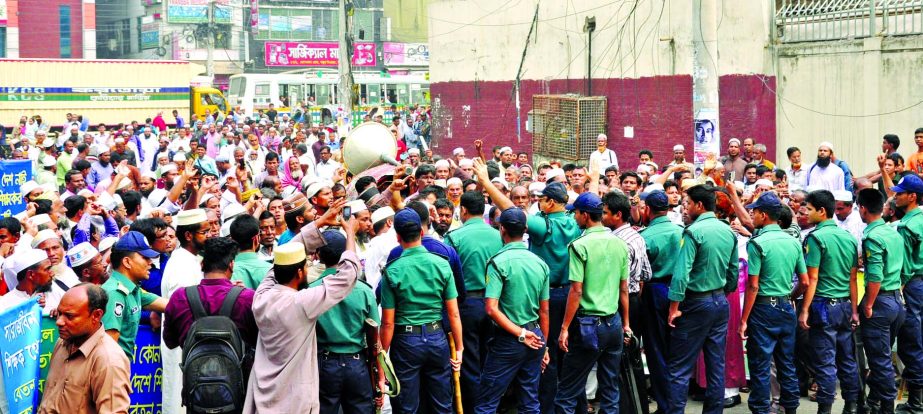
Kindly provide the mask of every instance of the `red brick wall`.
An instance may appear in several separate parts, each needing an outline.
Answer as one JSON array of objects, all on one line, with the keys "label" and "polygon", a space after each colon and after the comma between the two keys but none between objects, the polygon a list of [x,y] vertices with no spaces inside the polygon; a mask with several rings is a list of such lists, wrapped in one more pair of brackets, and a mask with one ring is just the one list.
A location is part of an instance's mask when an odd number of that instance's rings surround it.
[{"label": "red brick wall", "polygon": [[[638,152],[642,149],[654,151],[656,163],[663,164],[672,160],[672,146],[679,143],[685,145],[690,156],[693,143],[692,77],[684,75],[629,79],[593,79],[593,95],[608,96],[608,131],[610,146],[616,152],[623,167],[632,168],[636,165]],[[509,145],[516,151],[531,152],[531,135],[524,129],[527,115],[532,106],[531,95],[548,93],[556,94],[585,92],[585,81],[561,79],[549,81],[523,81],[521,85],[521,116],[522,140],[517,142],[515,98],[512,81],[498,82],[444,82],[431,84],[432,100],[437,118],[434,129],[433,145],[438,154],[449,155],[454,147],[463,147],[470,156],[474,155],[473,142],[477,137],[484,140],[485,152],[495,145]],[[775,154],[775,99],[756,75],[731,75],[720,78],[721,123],[723,142],[732,137],[754,137],[769,148],[768,154]],[[634,126],[634,138],[624,138],[624,126]],[[774,88],[775,79],[767,76],[767,84]]]},{"label": "red brick wall", "polygon": [[19,14],[20,42],[20,58],[60,58],[60,5],[69,5],[71,18],[71,58],[81,58],[83,49],[82,0],[43,0],[39,1],[22,1],[18,2]]}]

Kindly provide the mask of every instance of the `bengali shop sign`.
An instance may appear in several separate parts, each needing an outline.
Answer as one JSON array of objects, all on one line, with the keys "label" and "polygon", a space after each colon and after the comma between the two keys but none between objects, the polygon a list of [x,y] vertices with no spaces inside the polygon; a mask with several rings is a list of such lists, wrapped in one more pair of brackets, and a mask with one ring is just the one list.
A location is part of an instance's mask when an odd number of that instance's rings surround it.
[{"label": "bengali shop sign", "polygon": [[5,160],[0,163],[0,216],[7,217],[21,212],[25,210],[25,201],[24,196],[21,192],[21,187],[23,183],[32,179],[32,162],[29,160]]},{"label": "bengali shop sign", "polygon": [[3,363],[3,386],[8,405],[9,413],[36,412],[38,400],[38,387],[41,325],[41,313],[37,300],[28,300],[20,304],[12,307],[0,315],[0,326],[4,330],[0,338],[0,353]]},{"label": "bengali shop sign", "polygon": [[[309,66],[313,67],[324,66],[337,66],[339,59],[339,51],[337,42],[265,42],[265,65],[273,67],[298,66]],[[354,43],[352,65],[360,67],[373,67],[377,65],[376,47],[375,43]]]},{"label": "bengali shop sign", "polygon": [[[169,0],[167,7],[167,20],[171,23],[207,23],[209,19],[208,14],[210,0]],[[231,21],[231,13],[230,0],[215,0],[214,13],[214,22],[220,24],[229,24]]]}]

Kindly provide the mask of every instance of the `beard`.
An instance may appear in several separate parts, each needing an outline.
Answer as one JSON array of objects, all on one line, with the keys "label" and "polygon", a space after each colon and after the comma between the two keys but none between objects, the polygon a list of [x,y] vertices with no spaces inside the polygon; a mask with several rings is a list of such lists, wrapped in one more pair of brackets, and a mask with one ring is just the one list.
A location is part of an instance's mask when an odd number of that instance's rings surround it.
[{"label": "beard", "polygon": [[153,188],[149,190],[140,190],[140,193],[145,197],[149,197],[149,195],[153,192],[154,188]]},{"label": "beard", "polygon": [[444,236],[448,231],[451,225],[451,223],[439,223],[435,225],[435,230],[440,236]]},{"label": "beard", "polygon": [[303,176],[303,172],[299,169],[300,170],[295,170],[291,171],[291,175],[293,179],[300,180]]},{"label": "beard", "polygon": [[818,156],[817,159],[816,164],[820,167],[824,168],[828,167],[831,163],[831,161],[830,157],[824,157]]}]

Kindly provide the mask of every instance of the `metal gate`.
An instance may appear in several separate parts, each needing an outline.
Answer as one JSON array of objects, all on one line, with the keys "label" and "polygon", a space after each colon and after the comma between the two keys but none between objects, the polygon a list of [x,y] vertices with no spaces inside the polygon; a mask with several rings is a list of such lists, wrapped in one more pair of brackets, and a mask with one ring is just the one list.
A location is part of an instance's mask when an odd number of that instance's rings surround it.
[{"label": "metal gate", "polygon": [[529,113],[533,138],[532,143],[533,154],[546,158],[571,161],[587,160],[596,146],[596,138],[598,134],[606,132],[607,97],[583,97],[576,95],[533,95],[533,108]]}]

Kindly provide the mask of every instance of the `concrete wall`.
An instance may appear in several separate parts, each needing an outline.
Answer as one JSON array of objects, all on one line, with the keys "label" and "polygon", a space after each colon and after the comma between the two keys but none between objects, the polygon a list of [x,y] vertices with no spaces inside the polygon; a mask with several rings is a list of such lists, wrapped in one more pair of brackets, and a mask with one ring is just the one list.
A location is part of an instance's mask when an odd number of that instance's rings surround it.
[{"label": "concrete wall", "polygon": [[914,129],[923,126],[923,77],[918,76],[923,63],[923,36],[892,38],[874,38],[850,41],[792,44],[783,45],[779,49],[778,71],[779,77],[779,98],[777,114],[778,136],[778,156],[784,159],[784,150],[789,146],[800,146],[806,161],[815,158],[816,144],[825,140],[834,143],[836,155],[849,163],[854,173],[863,174],[877,168],[875,154],[881,151],[881,137],[887,133],[897,134],[901,139],[900,153],[906,157],[917,150],[912,138]]},{"label": "concrete wall", "polygon": [[383,16],[390,20],[390,38],[385,37],[387,34],[386,27],[382,26],[383,38],[387,41],[415,43],[423,43],[427,42],[428,32],[428,23],[427,12],[428,6],[434,0],[383,0]]},{"label": "concrete wall", "polygon": [[[531,137],[525,130],[525,121],[534,93],[585,93],[587,65],[587,34],[582,32],[585,17],[595,15],[597,26],[592,43],[593,95],[608,96],[608,130],[611,148],[615,149],[623,165],[634,168],[640,148],[652,149],[658,162],[669,162],[672,145],[682,142],[691,152],[693,127],[692,92],[692,2],[687,0],[646,0],[632,1],[590,0],[578,2],[542,2],[538,12],[538,23],[523,64],[521,95],[521,140],[516,135],[516,104],[513,94],[513,85],[537,1],[497,3],[482,0],[452,0],[432,3],[429,10],[430,27],[432,98],[437,115],[435,144],[443,153],[459,145],[470,149],[474,138],[483,138],[487,146],[498,144],[512,145],[516,149],[530,149]],[[772,69],[768,43],[771,6],[767,0],[741,2],[706,0],[716,2],[721,14],[718,21],[717,40],[721,52],[711,51],[718,62],[723,142],[732,137],[754,137],[774,150],[775,128],[774,76],[763,76]],[[623,138],[624,126],[634,126],[635,138]]]}]

